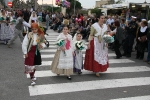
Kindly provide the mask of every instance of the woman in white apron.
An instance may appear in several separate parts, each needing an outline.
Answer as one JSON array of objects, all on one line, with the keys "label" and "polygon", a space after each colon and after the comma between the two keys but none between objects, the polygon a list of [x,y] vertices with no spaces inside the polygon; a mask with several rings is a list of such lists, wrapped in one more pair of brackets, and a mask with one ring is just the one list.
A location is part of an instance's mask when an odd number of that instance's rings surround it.
[{"label": "woman in white apron", "polygon": [[95,23],[91,26],[91,30],[89,38],[88,50],[86,50],[85,60],[84,65],[84,69],[87,70],[95,72],[98,77],[100,76],[99,72],[102,72],[107,71],[108,65],[109,67],[108,62],[108,50],[107,45],[103,39],[102,38],[102,37],[108,29],[107,25],[105,24],[104,23],[105,18],[104,15],[102,15],[99,17],[99,21]]}]

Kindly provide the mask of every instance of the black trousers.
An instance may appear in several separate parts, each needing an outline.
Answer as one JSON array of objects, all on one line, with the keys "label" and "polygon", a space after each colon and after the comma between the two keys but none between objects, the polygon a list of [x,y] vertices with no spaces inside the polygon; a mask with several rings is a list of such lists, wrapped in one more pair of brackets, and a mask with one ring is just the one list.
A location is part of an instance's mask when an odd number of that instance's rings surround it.
[{"label": "black trousers", "polygon": [[119,48],[120,48],[121,45],[118,40],[115,40],[114,44],[114,48],[116,56],[118,57],[122,57],[122,55]]},{"label": "black trousers", "polygon": [[125,55],[126,54],[127,55],[131,55],[132,49],[134,42],[134,40],[135,36],[131,34],[129,35],[127,35],[126,39],[125,39],[123,47]]},{"label": "black trousers", "polygon": [[144,58],[144,54],[146,46],[147,46],[147,42],[141,42],[137,41],[137,53],[136,58],[144,59],[142,58]]}]

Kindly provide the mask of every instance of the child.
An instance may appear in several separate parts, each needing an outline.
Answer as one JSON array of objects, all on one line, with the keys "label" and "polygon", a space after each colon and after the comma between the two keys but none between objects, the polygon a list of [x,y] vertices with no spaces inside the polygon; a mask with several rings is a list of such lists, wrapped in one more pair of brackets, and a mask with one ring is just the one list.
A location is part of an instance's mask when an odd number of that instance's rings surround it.
[{"label": "child", "polygon": [[82,40],[81,42],[82,38],[82,34],[80,33],[76,33],[73,40],[74,44],[74,72],[77,72],[79,74],[83,73],[81,71],[83,68],[83,57],[82,50],[78,50],[76,47],[76,44],[78,41],[83,43],[83,47],[86,48],[87,48],[84,44]]},{"label": "child", "polygon": [[60,47],[60,45],[58,48],[56,52],[52,63],[50,67],[50,70],[52,70],[52,72],[57,74],[58,75],[62,74],[67,75],[67,79],[71,80],[71,76],[69,76],[73,74],[73,48],[72,41],[72,37],[69,33],[68,35],[69,28],[66,26],[64,26],[63,30],[63,34],[62,32],[57,38],[57,42],[58,41],[61,39],[63,39],[65,41],[65,45]]},{"label": "child", "polygon": [[26,74],[30,74],[31,82],[31,84],[32,86],[36,84],[35,82],[36,80],[35,76],[34,76],[36,68],[35,70],[35,66],[37,65],[41,65],[42,60],[41,59],[41,55],[39,51],[40,49],[45,47],[44,40],[44,34],[39,27],[37,23],[32,23],[31,26],[32,32],[28,33],[25,37],[23,41],[22,48],[25,58],[25,72]]}]

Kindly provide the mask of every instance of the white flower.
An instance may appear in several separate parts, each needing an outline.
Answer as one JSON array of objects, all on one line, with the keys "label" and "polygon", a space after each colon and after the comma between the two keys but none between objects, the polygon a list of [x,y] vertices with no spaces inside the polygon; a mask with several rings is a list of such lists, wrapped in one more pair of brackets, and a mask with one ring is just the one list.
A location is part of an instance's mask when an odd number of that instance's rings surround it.
[{"label": "white flower", "polygon": [[77,43],[78,48],[82,47]]}]

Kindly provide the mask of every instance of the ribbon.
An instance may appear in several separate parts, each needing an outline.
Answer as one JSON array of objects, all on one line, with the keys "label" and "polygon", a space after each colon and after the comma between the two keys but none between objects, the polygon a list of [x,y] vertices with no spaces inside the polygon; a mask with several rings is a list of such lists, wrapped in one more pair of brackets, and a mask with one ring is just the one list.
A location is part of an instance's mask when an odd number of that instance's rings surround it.
[{"label": "ribbon", "polygon": [[36,50],[35,54],[37,55],[38,49],[38,43],[36,46]]}]

